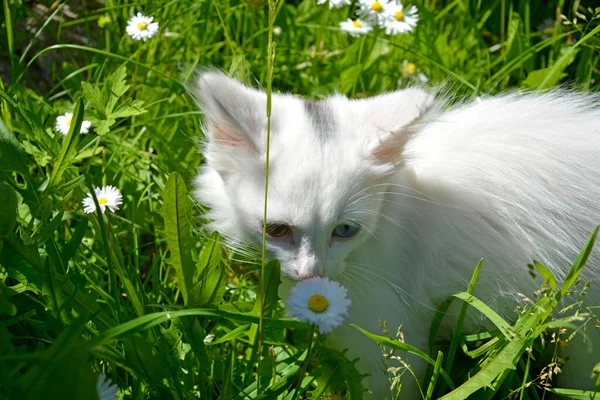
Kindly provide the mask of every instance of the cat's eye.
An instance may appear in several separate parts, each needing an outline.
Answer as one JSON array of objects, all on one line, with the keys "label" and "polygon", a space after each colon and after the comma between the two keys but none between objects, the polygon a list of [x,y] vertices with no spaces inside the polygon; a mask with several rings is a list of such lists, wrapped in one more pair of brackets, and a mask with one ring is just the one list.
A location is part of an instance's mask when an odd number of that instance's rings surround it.
[{"label": "cat's eye", "polygon": [[335,237],[343,239],[348,239],[356,235],[359,231],[359,227],[355,225],[347,224],[341,224],[337,226],[336,226],[332,232],[332,236]]},{"label": "cat's eye", "polygon": [[271,237],[278,238],[282,238],[286,236],[291,232],[291,228],[287,225],[283,224],[267,224],[266,226],[266,230],[267,234]]}]

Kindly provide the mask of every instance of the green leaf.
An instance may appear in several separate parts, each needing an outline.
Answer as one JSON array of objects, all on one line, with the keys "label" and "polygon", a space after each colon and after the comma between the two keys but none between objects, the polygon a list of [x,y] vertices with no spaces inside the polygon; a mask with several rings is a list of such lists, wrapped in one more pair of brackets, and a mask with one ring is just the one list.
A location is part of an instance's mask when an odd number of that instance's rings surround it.
[{"label": "green leaf", "polygon": [[212,346],[230,341],[239,338],[243,336],[247,336],[250,330],[251,324],[244,324],[229,332],[218,339],[207,344],[210,346]]},{"label": "green leaf", "polygon": [[[187,317],[207,317],[225,320],[256,324],[259,324],[259,317],[253,314],[243,313],[228,312],[216,309],[183,309],[185,310],[160,312],[147,314],[116,326],[103,332],[90,341],[90,346],[97,346],[107,344],[117,340],[125,338],[148,329],[159,324],[166,322],[174,318]],[[275,329],[282,328],[306,328],[306,324],[293,318],[269,318],[265,317],[263,320],[265,328],[271,328]]]},{"label": "green leaf", "polygon": [[14,171],[18,172],[28,179],[29,179],[28,164],[27,157],[23,149],[11,131],[6,126],[3,120],[0,119],[0,171]]},{"label": "green leaf", "polygon": [[533,262],[535,267],[540,274],[543,278],[546,284],[548,284],[553,291],[556,292],[557,288],[558,288],[556,278],[554,274],[546,267],[542,264],[535,260]]},{"label": "green leaf", "polygon": [[140,100],[131,100],[121,105],[113,112],[109,115],[114,119],[128,117],[142,114],[148,111],[143,107],[144,102]]},{"label": "green leaf", "polygon": [[87,82],[82,82],[81,84],[84,97],[89,102],[91,106],[96,112],[100,112],[99,118],[105,118],[106,114],[104,113],[105,101],[103,94],[99,87],[91,84]]},{"label": "green leaf", "polygon": [[599,231],[600,227],[597,227],[594,231],[586,244],[582,250],[581,250],[572,266],[567,275],[556,296],[556,300],[559,301],[562,297],[570,288],[575,282],[588,259],[593,247]]},{"label": "green leaf", "polygon": [[7,287],[4,282],[0,281],[0,315],[12,316],[16,315],[17,310],[16,306],[12,303],[11,299],[15,292]]},{"label": "green leaf", "polygon": [[124,64],[111,75],[109,79],[110,83],[110,88],[111,94],[117,97],[120,97],[129,89],[129,85],[126,84],[126,78],[127,70]]},{"label": "green leaf", "polygon": [[52,158],[47,151],[43,151],[41,150],[30,142],[26,140],[23,140],[22,143],[24,149],[26,153],[32,155],[35,159],[39,166],[44,167],[52,160]]},{"label": "green leaf", "polygon": [[265,278],[263,282],[264,288],[260,290],[254,307],[252,312],[256,315],[260,315],[261,301],[264,308],[264,315],[270,315],[277,305],[279,300],[278,289],[281,283],[280,274],[280,265],[278,260],[271,260],[265,267]]},{"label": "green leaf", "polygon": [[346,388],[346,394],[348,399],[362,399],[365,391],[362,382],[367,376],[367,374],[361,374],[358,370],[356,366],[359,359],[349,360],[346,355],[347,350],[340,351],[325,347],[315,347],[316,357],[321,368],[321,374],[317,379],[318,387],[312,394],[312,398],[320,398],[319,396],[325,394],[327,389],[336,387],[342,383]]},{"label": "green leaf", "polygon": [[[380,335],[377,335],[365,330],[354,324],[349,325],[357,329],[366,336],[378,343],[396,350],[404,351],[414,355],[418,356],[433,366],[435,366],[436,362],[424,352],[413,346],[409,344]],[[440,369],[440,373],[451,388],[454,388],[454,384],[448,374],[442,369]]]},{"label": "green leaf", "polygon": [[60,153],[59,154],[53,165],[53,169],[46,191],[49,191],[58,185],[65,171],[72,163],[73,156],[76,150],[77,144],[79,141],[81,125],[82,125],[84,112],[84,106],[83,99],[79,98],[76,103],[76,106],[73,113],[73,117],[68,134],[64,138]]},{"label": "green leaf", "polygon": [[551,393],[556,394],[560,396],[568,399],[577,400],[589,400],[597,398],[597,392],[593,391],[587,391],[575,389],[550,388],[549,388],[545,389]]},{"label": "green leaf", "polygon": [[460,400],[468,398],[470,395],[483,388],[493,388],[492,382],[502,373],[506,370],[516,369],[515,364],[516,360],[521,354],[526,344],[524,339],[511,341],[490,361],[478,372],[467,381],[451,392],[440,398],[440,400]]},{"label": "green leaf", "polygon": [[3,247],[0,256],[0,263],[7,269],[9,277],[14,278],[30,290],[37,292],[42,289],[43,280],[42,275],[43,261],[39,253],[38,247],[34,245],[25,245],[21,239],[13,233],[3,238]]},{"label": "green leaf", "polygon": [[198,263],[195,266],[195,273],[193,279],[194,285],[189,294],[189,300],[188,305],[196,307],[209,306],[216,306],[220,303],[225,292],[226,283],[226,272],[224,268],[221,264],[221,250],[219,234],[215,231],[204,245],[201,251]]},{"label": "green leaf", "polygon": [[478,310],[486,316],[499,330],[504,336],[508,339],[512,338],[513,334],[513,330],[511,326],[498,314],[488,306],[480,300],[467,292],[462,292],[452,296],[463,301],[469,304]]},{"label": "green leaf", "polygon": [[0,205],[2,205],[2,212],[0,212],[0,240],[5,236],[6,236],[14,230],[16,226],[17,208],[17,198],[15,190],[11,186],[4,182],[0,182]]},{"label": "green leaf", "polygon": [[167,261],[175,270],[179,288],[182,294],[184,300],[184,304],[188,305],[188,300],[193,287],[193,278],[196,267],[191,251],[195,246],[195,241],[192,236],[192,226],[191,221],[194,221],[193,205],[189,197],[184,181],[178,173],[171,173],[169,177],[163,193],[163,207],[160,212],[164,221],[164,229],[161,233],[165,239],[170,252],[170,256]]}]

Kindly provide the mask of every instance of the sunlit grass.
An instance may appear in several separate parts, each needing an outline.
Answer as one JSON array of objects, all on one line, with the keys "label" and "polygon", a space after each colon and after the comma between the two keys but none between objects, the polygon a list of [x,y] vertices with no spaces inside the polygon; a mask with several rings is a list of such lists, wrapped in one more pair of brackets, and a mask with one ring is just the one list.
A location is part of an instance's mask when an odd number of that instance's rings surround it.
[{"label": "sunlit grass", "polygon": [[[249,84],[318,98],[337,92],[358,98],[415,84],[442,85],[452,96],[471,97],[516,88],[546,89],[560,83],[597,91],[600,37],[599,12],[552,5],[539,2],[417,1],[420,20],[415,32],[389,37],[380,29],[355,39],[339,31],[339,22],[355,16],[355,5],[332,10],[313,1],[183,1],[130,3],[110,1],[84,6],[66,3],[43,4],[3,0],[0,155],[0,398],[96,398],[97,375],[103,374],[119,387],[119,398],[327,398],[334,392],[354,399],[362,394],[361,377],[353,362],[338,351],[326,348],[310,326],[287,317],[277,296],[279,265],[225,250],[218,235],[204,230],[203,209],[190,198],[191,181],[203,159],[197,150],[201,116],[185,88],[200,67],[216,67]],[[455,297],[466,305],[462,312],[484,312],[499,330],[490,337],[454,335],[448,349],[436,354],[370,332],[387,350],[395,348],[425,356],[432,365],[432,378],[422,392],[428,398],[438,398],[461,384],[469,367],[468,353],[484,360],[483,374],[473,374],[478,389],[493,381],[495,391],[480,391],[481,398],[542,398],[543,392],[531,357],[523,346],[534,345],[534,336],[541,335],[559,288],[534,298],[515,325],[499,319],[469,296],[472,287]],[[124,198],[116,213],[101,213],[98,197],[94,196],[95,213],[86,214],[81,203],[95,187],[118,187]],[[160,23],[157,35],[144,42],[132,40],[126,32],[127,21],[138,11]],[[56,119],[67,112],[74,113],[66,136],[55,129]],[[500,353],[512,355],[516,370],[501,369],[493,360]],[[517,344],[507,331],[530,332]],[[93,122],[90,134],[78,134],[85,120]],[[538,266],[547,283],[553,280]]]}]

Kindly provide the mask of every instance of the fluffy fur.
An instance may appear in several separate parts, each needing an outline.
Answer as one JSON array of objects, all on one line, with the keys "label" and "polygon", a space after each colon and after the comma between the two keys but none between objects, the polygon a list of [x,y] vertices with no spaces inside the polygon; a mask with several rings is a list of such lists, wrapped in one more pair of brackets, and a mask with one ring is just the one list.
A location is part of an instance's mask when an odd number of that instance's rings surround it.
[{"label": "fluffy fur", "polygon": [[[525,265],[534,258],[547,265],[562,280],[574,258],[600,220],[600,114],[597,97],[560,91],[543,94],[508,94],[444,108],[430,93],[415,87],[361,100],[351,100],[339,95],[315,103],[292,95],[273,94],[272,126],[267,223],[287,224],[293,232],[283,239],[271,238],[266,245],[271,256],[280,260],[285,279],[283,291],[299,278],[324,274],[348,287],[352,302],[349,321],[373,332],[381,332],[378,320],[386,320],[393,329],[401,324],[408,343],[427,349],[428,330],[435,310],[448,295],[465,290],[478,259],[485,258],[475,294],[502,314],[514,320],[519,292],[531,295],[541,282],[532,280]],[[243,249],[260,244],[262,229],[266,132],[266,95],[215,72],[200,74],[195,94],[205,115],[205,129],[208,139],[203,151],[206,160],[196,180],[196,198],[208,207],[212,227],[231,239],[231,245]],[[366,381],[377,400],[387,395],[389,384],[381,370],[382,357],[378,347],[346,324],[331,335],[332,344],[340,348],[350,347],[350,355],[361,357],[360,369],[373,375]],[[590,369],[600,358],[600,344],[596,344],[591,355],[587,346],[572,346],[579,361],[565,367],[569,386],[591,386]],[[589,302],[600,303],[598,252],[594,252],[583,277],[595,282],[589,292]],[[346,223],[361,227],[357,236],[343,241],[331,235],[335,226]],[[405,398],[417,398],[416,385],[405,380]],[[482,321],[472,312],[465,329],[476,330]],[[411,359],[419,372],[424,365]]]}]

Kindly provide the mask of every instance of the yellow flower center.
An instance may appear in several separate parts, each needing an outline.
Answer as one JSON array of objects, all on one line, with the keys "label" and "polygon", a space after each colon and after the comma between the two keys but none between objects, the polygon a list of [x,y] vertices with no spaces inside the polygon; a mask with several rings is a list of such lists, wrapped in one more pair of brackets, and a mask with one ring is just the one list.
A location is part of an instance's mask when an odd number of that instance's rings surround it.
[{"label": "yellow flower center", "polygon": [[379,1],[376,1],[372,4],[371,9],[376,12],[381,12],[383,9],[383,7]]},{"label": "yellow flower center", "polygon": [[322,295],[318,294],[314,294],[316,295],[311,296],[308,302],[308,306],[313,312],[320,313],[324,312],[328,307],[328,301],[326,297]]},{"label": "yellow flower center", "polygon": [[138,22],[137,24],[137,28],[141,31],[146,30],[148,25],[146,22]]},{"label": "yellow flower center", "polygon": [[357,28],[363,27],[362,26],[362,24],[357,20],[356,20],[352,22],[353,26]]},{"label": "yellow flower center", "polygon": [[98,199],[98,203],[102,205],[107,203],[108,201],[106,197],[102,197]]},{"label": "yellow flower center", "polygon": [[404,75],[412,75],[416,70],[416,65],[413,63],[409,63],[411,62],[407,63],[403,70]]},{"label": "yellow flower center", "polygon": [[401,21],[403,19],[404,15],[402,11],[399,11],[395,12],[395,18],[397,21]]},{"label": "yellow flower center", "polygon": [[72,118],[68,118],[66,122],[67,126],[68,126],[70,127],[72,122]]}]

